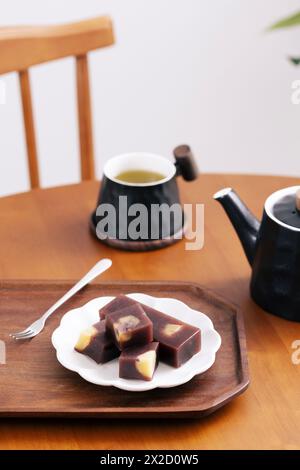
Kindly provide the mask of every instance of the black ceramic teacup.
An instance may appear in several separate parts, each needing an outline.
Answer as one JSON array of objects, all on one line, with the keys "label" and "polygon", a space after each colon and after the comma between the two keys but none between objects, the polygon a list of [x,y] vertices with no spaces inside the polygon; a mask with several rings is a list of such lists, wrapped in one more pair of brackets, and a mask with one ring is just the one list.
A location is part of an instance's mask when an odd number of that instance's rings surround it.
[{"label": "black ceramic teacup", "polygon": [[[184,214],[181,206],[176,176],[182,175],[186,180],[193,181],[197,176],[197,169],[190,150],[188,146],[181,146],[176,148],[174,152],[175,158],[174,162],[160,155],[138,152],[119,155],[108,160],[104,167],[103,176],[97,203],[97,207],[92,216],[92,227],[98,239],[112,246],[135,251],[159,248],[169,244],[181,238],[184,228]],[[118,175],[130,171],[156,172],[162,176],[157,181],[134,183],[118,180]]]}]

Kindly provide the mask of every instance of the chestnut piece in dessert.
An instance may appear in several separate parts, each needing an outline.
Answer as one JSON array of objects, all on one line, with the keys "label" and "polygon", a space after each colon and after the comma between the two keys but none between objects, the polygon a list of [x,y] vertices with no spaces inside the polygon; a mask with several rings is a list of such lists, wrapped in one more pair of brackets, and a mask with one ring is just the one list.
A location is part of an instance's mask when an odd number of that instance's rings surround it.
[{"label": "chestnut piece in dessert", "polygon": [[160,346],[160,360],[172,366],[177,368],[189,360],[193,356],[201,350],[201,334],[200,329],[191,325],[187,324],[159,311],[145,305],[141,304],[146,314],[153,323],[153,332],[154,340],[159,342]]},{"label": "chestnut piece in dessert", "polygon": [[105,321],[101,321],[87,329],[82,332],[75,346],[76,351],[88,356],[92,359],[99,364],[108,362],[115,358],[119,356],[119,350],[115,345],[112,339],[107,335],[105,325]]},{"label": "chestnut piece in dessert", "polygon": [[138,303],[134,300],[122,294],[123,295],[119,295],[99,310],[99,315],[101,320],[105,319],[106,314],[114,312],[121,309],[129,307]]},{"label": "chestnut piece in dessert", "polygon": [[122,352],[119,361],[119,377],[127,379],[136,379],[140,380],[151,381],[153,377],[156,368],[158,364],[158,354],[159,342],[153,342],[143,346],[128,348]]},{"label": "chestnut piece in dessert", "polygon": [[142,345],[149,343],[153,341],[153,326],[143,309],[139,304],[135,303],[135,304],[126,308],[109,313],[106,314],[106,329],[112,336],[117,347],[121,350],[131,346]]}]

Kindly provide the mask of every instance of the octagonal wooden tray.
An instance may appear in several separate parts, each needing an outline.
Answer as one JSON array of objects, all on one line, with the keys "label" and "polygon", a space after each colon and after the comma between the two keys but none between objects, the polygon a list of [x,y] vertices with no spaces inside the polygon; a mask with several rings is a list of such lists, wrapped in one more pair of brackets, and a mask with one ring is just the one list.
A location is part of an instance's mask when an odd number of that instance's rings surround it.
[{"label": "octagonal wooden tray", "polygon": [[[49,319],[44,331],[31,341],[17,343],[9,338],[9,333],[24,329],[68,290],[73,283],[67,282],[13,281],[0,283],[0,340],[6,343],[6,364],[0,364],[1,379],[0,384],[0,417],[97,417],[118,418],[132,417],[139,418],[176,417],[200,417],[213,412],[247,389],[249,383],[246,344],[242,317],[237,308],[209,291],[196,284],[169,281],[141,282],[109,282],[90,285],[80,292]],[[211,318],[216,329],[222,337],[222,345],[217,354],[216,362],[210,370],[181,386],[170,389],[159,389],[138,393],[127,392],[110,387],[100,387],[86,382],[76,374],[63,368],[56,359],[55,351],[51,343],[51,334],[58,325],[62,316],[66,311],[84,304],[94,297],[132,292],[143,292],[154,296],[173,297],[183,301],[193,308],[204,312]]]}]

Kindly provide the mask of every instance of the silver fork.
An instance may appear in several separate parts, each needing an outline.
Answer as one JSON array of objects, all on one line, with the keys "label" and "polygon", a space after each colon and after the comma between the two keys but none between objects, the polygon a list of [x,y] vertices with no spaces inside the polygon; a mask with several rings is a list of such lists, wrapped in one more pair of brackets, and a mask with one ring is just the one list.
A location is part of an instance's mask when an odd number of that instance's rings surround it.
[{"label": "silver fork", "polygon": [[17,340],[27,340],[32,338],[39,334],[43,329],[45,325],[47,319],[64,303],[90,282],[112,266],[112,262],[110,259],[102,259],[79,281],[62,297],[51,307],[46,311],[42,317],[37,320],[24,330],[17,333],[11,334],[10,336]]}]

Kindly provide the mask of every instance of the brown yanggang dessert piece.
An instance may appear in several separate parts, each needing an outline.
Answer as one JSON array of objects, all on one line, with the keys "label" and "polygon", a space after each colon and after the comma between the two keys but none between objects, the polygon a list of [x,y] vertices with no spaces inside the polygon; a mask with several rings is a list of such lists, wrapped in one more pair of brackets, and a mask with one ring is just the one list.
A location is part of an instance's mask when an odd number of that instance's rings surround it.
[{"label": "brown yanggang dessert piece", "polygon": [[106,314],[114,312],[118,310],[132,306],[138,303],[134,300],[130,298],[125,295],[119,295],[114,299],[107,304],[102,308],[99,311],[100,318],[101,320],[105,319]]},{"label": "brown yanggang dessert piece", "polygon": [[136,379],[140,380],[151,381],[153,377],[156,368],[158,364],[158,354],[159,342],[153,342],[143,346],[128,348],[122,352],[119,361],[119,377],[127,379]]},{"label": "brown yanggang dessert piece", "polygon": [[[201,347],[201,333],[199,329],[193,326],[180,321],[172,317],[153,308],[135,301],[125,295],[121,295],[108,304],[109,310],[117,312],[120,306],[127,304],[129,300],[131,305],[141,305],[144,311],[153,324],[153,334],[154,340],[160,342],[160,360],[174,367],[179,367],[190,359],[194,355],[200,351]],[[101,318],[106,316],[105,306],[100,312]]]},{"label": "brown yanggang dessert piece", "polygon": [[120,309],[115,312],[107,313],[105,318],[107,331],[111,334],[117,347],[121,350],[123,350],[128,347],[147,344],[153,341],[153,326],[143,309],[137,302],[129,307]]},{"label": "brown yanggang dessert piece", "polygon": [[160,360],[172,366],[177,368],[189,360],[193,356],[201,350],[201,334],[200,329],[191,325],[182,322],[168,315],[145,305],[141,304],[145,312],[153,324],[153,332],[154,340],[159,342]]},{"label": "brown yanggang dessert piece", "polygon": [[119,350],[115,345],[111,337],[107,336],[105,325],[105,321],[100,321],[91,327],[85,330],[81,333],[79,338],[75,346],[75,350],[78,352],[88,356],[92,359],[99,364],[108,362],[113,359],[119,356]]}]

